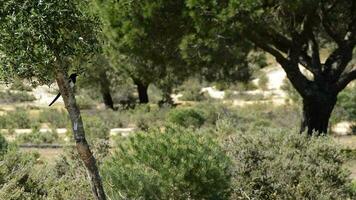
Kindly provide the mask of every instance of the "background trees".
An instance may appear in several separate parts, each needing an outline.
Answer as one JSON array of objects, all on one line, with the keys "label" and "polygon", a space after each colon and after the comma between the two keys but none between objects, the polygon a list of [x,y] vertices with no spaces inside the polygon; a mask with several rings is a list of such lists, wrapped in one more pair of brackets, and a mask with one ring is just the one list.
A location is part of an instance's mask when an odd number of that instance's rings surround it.
[{"label": "background trees", "polygon": [[125,1],[116,2],[108,1],[95,1],[97,10],[103,21],[103,27],[104,33],[114,51],[114,60],[121,63],[122,68],[132,79],[137,87],[139,98],[141,103],[146,103],[149,101],[147,91],[149,84],[153,83],[162,88],[165,93],[170,93],[174,83],[186,77],[189,71],[180,55],[178,46],[186,32],[190,30],[190,24],[188,19],[183,10],[185,7],[185,1]]},{"label": "background trees", "polygon": [[69,84],[68,73],[73,70],[72,64],[78,59],[93,52],[96,48],[97,40],[96,38],[97,22],[82,9],[83,3],[88,3],[85,1],[64,1],[60,0],[38,1],[33,0],[29,1],[19,1],[7,0],[1,2],[0,9],[0,32],[1,76],[1,80],[10,81],[15,77],[19,77],[23,79],[27,79],[36,84],[49,84],[55,79],[58,85],[71,120],[77,149],[89,173],[92,185],[92,190],[96,199],[100,200],[105,199],[105,196],[95,159],[86,140],[81,115],[74,94],[74,90]]},{"label": "background trees", "polygon": [[[212,31],[215,35],[224,34],[219,31],[228,28],[230,32],[229,36],[236,38],[245,38],[260,48],[274,56],[286,73],[293,86],[303,98],[303,119],[300,131],[307,129],[310,135],[315,131],[326,134],[330,116],[337,99],[338,93],[346,87],[348,83],[356,78],[356,70],[354,66],[347,64],[351,61],[356,41],[356,2],[324,0],[310,1],[300,0],[291,2],[287,1],[235,1],[231,0],[222,2],[216,1],[196,1],[188,0],[187,3],[196,25],[207,32]],[[326,43],[335,47],[324,59],[321,55]],[[313,77],[309,78],[301,72],[300,66],[311,72]],[[213,22],[222,29],[218,29],[208,25]]]}]

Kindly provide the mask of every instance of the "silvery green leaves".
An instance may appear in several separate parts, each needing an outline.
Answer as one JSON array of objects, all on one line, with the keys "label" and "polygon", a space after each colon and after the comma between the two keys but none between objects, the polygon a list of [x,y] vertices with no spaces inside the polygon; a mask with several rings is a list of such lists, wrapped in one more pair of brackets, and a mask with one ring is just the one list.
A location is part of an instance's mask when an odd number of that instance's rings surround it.
[{"label": "silvery green leaves", "polygon": [[97,24],[95,19],[82,10],[80,4],[88,2],[87,1],[59,0],[4,0],[0,5],[0,50],[1,58],[0,62],[1,70],[1,80],[9,80],[16,75],[22,78],[31,79],[40,84],[49,83],[53,78],[52,73],[60,67],[64,66],[58,63],[65,61],[72,62],[89,54],[95,50],[97,42],[96,37]]}]

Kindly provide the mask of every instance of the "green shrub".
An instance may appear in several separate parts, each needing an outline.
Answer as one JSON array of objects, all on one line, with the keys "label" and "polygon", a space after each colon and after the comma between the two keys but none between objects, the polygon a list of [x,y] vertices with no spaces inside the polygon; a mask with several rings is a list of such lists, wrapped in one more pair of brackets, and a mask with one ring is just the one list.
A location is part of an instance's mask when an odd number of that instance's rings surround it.
[{"label": "green shrub", "polygon": [[106,111],[98,112],[96,113],[96,117],[97,116],[106,123],[108,127],[113,128],[118,128],[123,127],[129,123],[129,120],[125,114],[127,112],[123,111],[118,111],[120,112],[109,110],[104,110]]},{"label": "green shrub", "polygon": [[153,130],[148,133],[139,133],[120,145],[116,150],[113,156],[103,165],[102,172],[106,185],[106,190],[111,199],[173,199],[177,200],[182,199],[225,199],[229,196],[230,180],[229,167],[230,161],[217,143],[205,135],[200,135],[185,129],[167,127],[165,131],[161,132],[157,130]]},{"label": "green shrub", "polygon": [[5,154],[1,160],[0,165],[0,199],[7,200],[19,200],[28,199],[45,200],[46,192],[43,185],[34,177],[34,173],[43,173],[36,170],[35,164],[39,156],[38,154],[28,153],[21,153],[15,150],[12,150]]},{"label": "green shrub", "polygon": [[166,118],[167,113],[169,110],[169,108],[160,108],[156,105],[152,107],[148,105],[140,105],[136,107],[136,108],[125,113],[130,120],[129,124],[135,124],[136,126],[139,130],[143,130],[145,131],[152,127],[158,127],[164,125]]},{"label": "green shrub", "polygon": [[202,112],[195,109],[189,108],[177,108],[179,109],[174,109],[169,112],[168,115],[168,121],[175,124],[185,127],[193,127],[198,128],[202,126],[204,124],[205,120],[205,119]]},{"label": "green shrub", "polygon": [[27,93],[29,92],[21,91],[13,92],[8,90],[6,91],[0,91],[0,103],[13,103],[24,102],[33,101],[37,99],[33,96],[34,95]]},{"label": "green shrub", "polygon": [[355,120],[356,118],[356,86],[352,87],[349,87],[344,90],[338,95],[338,99],[337,106],[341,107],[345,112],[347,116],[343,116],[347,119],[345,120]]},{"label": "green shrub", "polygon": [[297,91],[292,85],[289,80],[290,79],[284,79],[283,84],[281,88],[282,89],[287,93],[287,98],[288,96],[289,100],[295,103],[300,104],[302,100],[302,99],[298,92]]},{"label": "green shrub", "polygon": [[81,161],[78,155],[76,150],[72,148],[67,148],[64,152],[53,164],[47,164],[38,169],[42,172],[36,177],[39,183],[43,185],[46,192],[46,199],[55,200],[94,200],[86,170],[84,165]]},{"label": "green shrub", "polygon": [[7,151],[8,145],[8,144],[4,137],[0,134],[0,157]]},{"label": "green shrub", "polygon": [[84,110],[88,110],[94,108],[95,106],[95,102],[90,96],[86,94],[83,94],[77,97],[77,102],[80,108],[80,109]]},{"label": "green shrub", "polygon": [[63,128],[67,127],[70,122],[69,116],[65,110],[49,109],[45,109],[41,111],[39,115],[39,122],[42,123],[50,123],[53,128]]},{"label": "green shrub", "polygon": [[95,140],[109,140],[110,127],[108,127],[107,123],[100,118],[98,117],[93,116],[89,117],[90,116],[85,116],[85,118],[83,119],[86,132],[87,139],[91,142]]},{"label": "green shrub", "polygon": [[205,94],[201,92],[203,86],[199,80],[195,79],[189,79],[183,83],[178,89],[178,91],[181,91],[182,97],[180,97],[180,100],[185,101],[202,101],[208,99],[206,95]]},{"label": "green shrub", "polygon": [[11,111],[9,112],[5,115],[0,116],[0,129],[6,129],[25,128],[30,128],[37,125],[34,121],[31,120],[27,112],[23,109],[18,108],[14,111]]},{"label": "green shrub", "polygon": [[351,181],[348,177],[348,174],[343,167],[344,163],[344,159],[341,151],[330,138],[324,137],[310,137],[288,131],[270,129],[268,130],[237,134],[227,142],[228,150],[234,161],[233,173],[234,187],[234,193],[232,199],[334,199],[354,199],[352,192]]},{"label": "green shrub", "polygon": [[32,133],[26,134],[22,134],[16,137],[16,141],[20,144],[51,144],[60,142],[59,139],[58,133],[54,131],[44,132],[40,132],[39,129],[34,129],[33,128]]},{"label": "green shrub", "polygon": [[23,83],[24,82],[19,79],[15,79],[15,80],[11,85],[10,89],[12,90],[27,91],[29,92],[32,91],[32,87]]},{"label": "green shrub", "polygon": [[259,78],[258,85],[262,90],[266,90],[268,89],[268,85],[269,81],[268,76],[267,77],[266,73],[262,73],[264,74],[261,74]]}]

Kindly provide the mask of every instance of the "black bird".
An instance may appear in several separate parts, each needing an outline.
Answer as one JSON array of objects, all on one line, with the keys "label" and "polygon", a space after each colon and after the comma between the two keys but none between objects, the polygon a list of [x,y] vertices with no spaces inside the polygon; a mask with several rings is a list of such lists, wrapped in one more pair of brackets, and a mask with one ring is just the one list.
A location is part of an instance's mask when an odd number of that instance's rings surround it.
[{"label": "black bird", "polygon": [[[74,73],[70,75],[69,78],[69,83],[71,88],[73,88],[76,82],[76,79],[78,75],[75,73]],[[56,102],[57,100],[61,95],[61,93],[59,93],[49,105],[50,106]]]}]

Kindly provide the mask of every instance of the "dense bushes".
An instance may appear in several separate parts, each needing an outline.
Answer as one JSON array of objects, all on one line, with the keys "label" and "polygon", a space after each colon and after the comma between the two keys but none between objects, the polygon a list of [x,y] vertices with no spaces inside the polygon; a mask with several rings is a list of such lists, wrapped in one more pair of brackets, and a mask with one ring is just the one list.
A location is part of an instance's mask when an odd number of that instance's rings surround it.
[{"label": "dense bushes", "polygon": [[93,116],[91,117],[85,117],[84,122],[85,122],[84,125],[86,132],[87,139],[91,142],[95,140],[108,140],[109,138],[110,129],[105,121],[102,120],[98,117]]},{"label": "dense bushes", "polygon": [[179,98],[180,100],[185,101],[202,101],[208,99],[208,97],[201,91],[204,86],[199,80],[195,79],[189,79],[183,83],[178,89],[178,91],[181,91],[182,97]]},{"label": "dense bushes", "polygon": [[8,144],[4,137],[0,134],[0,159],[2,155],[6,152],[8,145]]},{"label": "dense bushes", "polygon": [[168,113],[168,121],[175,124],[185,127],[193,127],[198,128],[202,126],[204,124],[205,120],[203,113],[198,110],[190,108],[187,108],[183,109],[175,109]]},{"label": "dense bushes", "polygon": [[228,143],[228,149],[234,161],[233,170],[233,189],[234,187],[233,199],[340,199],[352,199],[351,182],[348,177],[348,173],[343,169],[344,160],[340,149],[328,138],[318,138],[310,137],[286,131],[269,129],[271,130],[261,131],[253,133],[234,135]]},{"label": "dense bushes", "polygon": [[57,128],[63,128],[67,127],[70,122],[69,117],[66,111],[65,110],[49,109],[45,109],[41,111],[39,115],[39,122],[44,123],[50,123],[52,127]]},{"label": "dense bushes", "polygon": [[0,116],[0,129],[5,129],[24,128],[30,128],[34,126],[35,126],[35,124],[30,118],[27,112],[23,109],[18,108],[14,111],[8,112],[6,115]]},{"label": "dense bushes", "polygon": [[0,91],[0,103],[15,103],[24,102],[33,101],[37,99],[33,96],[34,95],[27,93],[29,92],[21,91],[17,91],[15,92],[7,90],[8,91]]},{"label": "dense bushes", "polygon": [[346,120],[356,120],[356,86],[350,86],[344,90],[339,94],[338,99],[337,106],[341,107],[345,112],[346,114]]},{"label": "dense bushes", "polygon": [[230,162],[228,158],[216,142],[208,137],[196,134],[189,130],[177,128],[172,128],[168,127],[165,131],[154,130],[147,133],[140,133],[131,138],[119,146],[111,159],[107,161],[102,169],[109,196],[113,199],[219,199],[226,199],[229,193],[230,175],[228,169]]},{"label": "dense bushes", "polygon": [[0,199],[13,200],[20,200],[25,199],[34,200],[34,199],[38,200],[45,199],[46,192],[42,184],[37,181],[34,177],[34,173],[39,173],[35,166],[36,161],[39,155],[30,153],[21,153],[15,150],[11,150],[2,157],[0,164]]},{"label": "dense bushes", "polygon": [[33,129],[31,133],[27,134],[22,134],[16,137],[16,142],[17,142],[21,144],[49,144],[58,143],[60,142],[59,137],[57,132],[53,131],[42,132],[38,129]]}]

